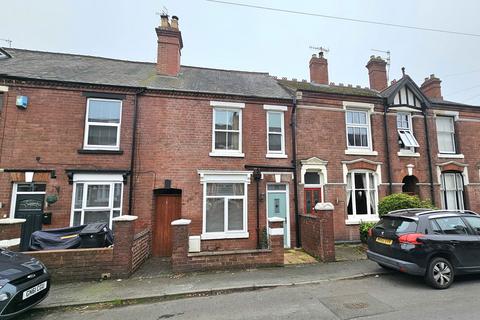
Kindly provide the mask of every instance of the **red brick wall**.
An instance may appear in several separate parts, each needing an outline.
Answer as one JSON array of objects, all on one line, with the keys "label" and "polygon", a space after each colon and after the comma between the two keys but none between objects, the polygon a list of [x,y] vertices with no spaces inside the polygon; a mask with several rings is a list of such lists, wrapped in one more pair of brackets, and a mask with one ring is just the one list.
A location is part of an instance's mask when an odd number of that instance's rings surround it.
[{"label": "red brick wall", "polygon": [[[69,184],[65,169],[110,169],[130,170],[130,161],[132,134],[133,102],[134,98],[131,94],[123,101],[121,127],[120,148],[124,153],[120,155],[96,154],[79,154],[77,150],[82,149],[84,138],[84,130],[87,98],[81,94],[86,91],[101,91],[88,88],[75,88],[45,87],[18,84],[9,86],[4,108],[0,115],[0,168],[15,169],[23,168],[34,169],[51,169],[56,171],[56,178],[47,178],[47,194],[58,194],[58,201],[44,210],[52,212],[52,224],[48,228],[62,227],[69,226],[70,222],[72,191],[72,185]],[[9,217],[11,202],[12,182],[10,173],[0,173],[0,202],[4,204],[0,211],[0,218]],[[15,106],[15,99],[18,94],[28,96],[29,102],[27,109],[23,110]],[[124,187],[123,213],[128,213],[128,183]],[[126,94],[116,91],[112,93]]]},{"label": "red brick wall", "polygon": [[[273,101],[251,101],[239,100],[235,102],[245,102],[247,106],[242,110],[243,136],[242,150],[246,158],[212,157],[208,155],[212,150],[212,123],[213,107],[209,105],[211,100],[224,101],[226,99],[177,96],[155,96],[148,94],[140,99],[141,110],[139,114],[138,156],[136,162],[136,178],[134,200],[134,211],[139,217],[137,227],[141,229],[151,227],[154,212],[153,189],[164,187],[164,180],[168,179],[172,181],[172,188],[182,189],[182,218],[191,219],[191,235],[200,235],[202,231],[203,209],[203,190],[197,170],[230,170],[245,171],[245,165],[264,165],[291,166],[291,147],[290,110],[285,112],[286,148],[289,159],[266,159],[266,112],[263,108],[263,104],[286,104]],[[219,240],[202,240],[202,249],[209,250],[251,249],[256,247],[256,199],[255,182],[252,178],[248,188],[248,231],[251,236],[247,239]],[[260,182],[260,191],[263,199],[260,203],[260,228],[265,227],[266,206],[266,179]],[[282,179],[290,185],[290,212],[291,230],[294,231],[293,186],[291,179],[284,175]],[[273,176],[267,176],[272,182]],[[295,236],[291,238],[294,245]]]},{"label": "red brick wall", "polygon": [[[275,236],[270,236],[270,245],[269,249],[250,250],[239,250],[192,253],[188,253],[189,247],[188,239],[190,234],[189,229],[189,224],[185,225],[178,225],[172,226],[173,235],[172,240],[173,251],[172,254],[172,267],[174,272],[188,272],[195,271],[218,270],[233,268],[246,268],[272,266],[283,266],[284,260],[284,250],[283,235]],[[281,228],[281,223],[276,223],[270,227]]]},{"label": "red brick wall", "polygon": [[147,229],[138,233],[134,236],[134,240],[132,248],[132,272],[136,271],[150,255],[151,249],[151,230]]},{"label": "red brick wall", "polygon": [[327,262],[335,261],[335,247],[333,227],[333,211],[321,211],[313,215],[302,214],[300,217],[302,248],[309,254],[317,258]]}]

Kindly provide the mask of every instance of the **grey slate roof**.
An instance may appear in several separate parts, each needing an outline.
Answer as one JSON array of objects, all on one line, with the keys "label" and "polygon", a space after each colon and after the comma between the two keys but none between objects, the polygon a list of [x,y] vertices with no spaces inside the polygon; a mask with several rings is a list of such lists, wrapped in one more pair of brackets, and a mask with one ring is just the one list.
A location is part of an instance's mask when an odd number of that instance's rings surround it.
[{"label": "grey slate roof", "polygon": [[154,63],[128,61],[89,56],[35,51],[21,49],[3,48],[11,57],[0,59],[0,74],[19,77],[47,80],[133,87],[146,87],[150,89],[171,90],[190,92],[237,95],[253,97],[291,99],[291,94],[267,73],[212,69],[186,66],[181,66],[178,77],[161,76],[156,73]]}]

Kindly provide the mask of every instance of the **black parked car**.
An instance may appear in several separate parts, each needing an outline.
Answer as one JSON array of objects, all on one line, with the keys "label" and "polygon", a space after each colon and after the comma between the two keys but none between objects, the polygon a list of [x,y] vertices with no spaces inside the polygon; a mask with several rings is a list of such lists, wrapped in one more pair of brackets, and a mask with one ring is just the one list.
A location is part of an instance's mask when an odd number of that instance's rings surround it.
[{"label": "black parked car", "polygon": [[44,265],[38,260],[27,255],[6,250],[0,248],[0,319],[8,319],[17,315],[29,309],[42,301],[48,294],[50,287],[50,276]]},{"label": "black parked car", "polygon": [[470,211],[454,211],[423,209],[408,209],[394,211],[382,217],[378,223],[369,231],[367,257],[381,266],[414,275],[424,276],[427,283],[438,290],[447,288],[452,284],[455,275],[470,273],[480,273],[480,216]]}]

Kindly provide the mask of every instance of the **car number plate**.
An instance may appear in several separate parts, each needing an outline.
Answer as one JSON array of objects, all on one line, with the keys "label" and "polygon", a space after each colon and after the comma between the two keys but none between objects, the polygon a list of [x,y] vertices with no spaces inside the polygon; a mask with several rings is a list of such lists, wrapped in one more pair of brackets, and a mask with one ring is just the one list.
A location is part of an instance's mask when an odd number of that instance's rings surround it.
[{"label": "car number plate", "polygon": [[47,288],[47,282],[45,281],[23,292],[23,300],[24,300],[38,293]]},{"label": "car number plate", "polygon": [[393,242],[394,241],[390,239],[386,239],[379,237],[377,237],[376,240],[376,242],[381,243],[387,245],[391,245]]}]

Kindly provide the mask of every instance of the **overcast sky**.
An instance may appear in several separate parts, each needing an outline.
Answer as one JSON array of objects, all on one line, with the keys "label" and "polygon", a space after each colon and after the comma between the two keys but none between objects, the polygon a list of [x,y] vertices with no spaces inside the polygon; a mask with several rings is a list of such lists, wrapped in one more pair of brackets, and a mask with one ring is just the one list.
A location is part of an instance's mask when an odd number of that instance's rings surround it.
[{"label": "overcast sky", "polygon": [[[157,13],[167,7],[169,15],[178,15],[183,38],[182,64],[195,66],[265,72],[281,77],[308,79],[308,62],[313,50],[308,46],[323,46],[331,49],[328,54],[330,82],[368,86],[368,75],[365,66],[371,54],[386,55],[370,49],[391,50],[391,65],[390,80],[401,77],[401,66],[420,85],[425,77],[433,73],[442,79],[442,92],[445,99],[480,105],[480,37],[455,35],[350,22],[309,16],[238,7],[201,0],[32,0],[0,0],[0,38],[12,39],[13,47],[47,51],[75,53],[141,61],[154,61],[156,56],[156,35],[154,29],[160,22]],[[397,1],[371,0],[291,1],[228,0],[234,2],[351,18],[480,34],[480,1],[474,0],[409,0]],[[8,46],[6,42],[0,41],[0,46]]]}]

